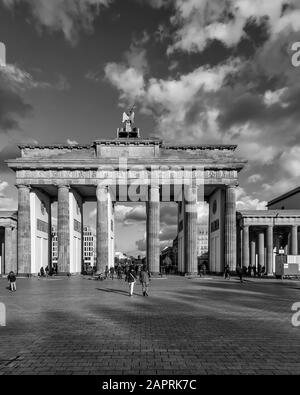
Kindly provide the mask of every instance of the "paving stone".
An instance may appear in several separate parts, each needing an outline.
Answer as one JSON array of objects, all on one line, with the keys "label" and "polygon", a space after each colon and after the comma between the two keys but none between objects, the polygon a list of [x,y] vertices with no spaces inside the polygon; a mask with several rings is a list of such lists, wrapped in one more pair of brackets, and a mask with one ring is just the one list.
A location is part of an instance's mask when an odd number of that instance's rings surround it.
[{"label": "paving stone", "polygon": [[253,279],[241,285],[234,279],[227,281],[210,275],[210,279],[188,279],[184,277],[169,276],[163,281],[152,279],[149,298],[141,296],[141,286],[136,284],[134,297],[130,298],[118,291],[126,288],[124,281],[90,281],[80,276],[59,281],[31,279],[18,279],[18,292],[11,294],[6,289],[7,283],[5,279],[0,279],[0,301],[6,304],[7,314],[7,327],[0,327],[0,374],[143,374],[147,375],[172,374],[300,374],[300,327],[293,327],[291,323],[292,314],[291,307],[293,303],[300,302],[299,281],[284,281]]}]

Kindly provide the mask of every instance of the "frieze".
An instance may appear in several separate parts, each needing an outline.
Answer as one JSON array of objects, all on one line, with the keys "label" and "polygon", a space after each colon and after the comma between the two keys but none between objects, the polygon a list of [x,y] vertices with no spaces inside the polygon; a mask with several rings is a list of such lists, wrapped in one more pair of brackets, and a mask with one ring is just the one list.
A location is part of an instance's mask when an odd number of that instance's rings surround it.
[{"label": "frieze", "polygon": [[94,178],[103,179],[110,178],[114,179],[119,178],[143,178],[147,174],[152,177],[169,178],[180,178],[188,176],[188,174],[194,178],[217,179],[237,179],[238,175],[237,170],[181,170],[175,171],[171,169],[169,170],[156,170],[153,172],[147,171],[146,169],[138,171],[139,170],[132,170],[128,169],[128,171],[120,170],[122,171],[106,170],[17,170],[17,179],[60,179],[96,179]]}]

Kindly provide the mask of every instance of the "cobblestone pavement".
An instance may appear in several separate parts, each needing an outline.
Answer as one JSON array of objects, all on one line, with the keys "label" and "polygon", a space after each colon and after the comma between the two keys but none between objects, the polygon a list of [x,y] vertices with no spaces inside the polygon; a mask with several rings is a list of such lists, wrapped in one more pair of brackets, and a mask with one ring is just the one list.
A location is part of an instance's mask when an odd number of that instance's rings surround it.
[{"label": "cobblestone pavement", "polygon": [[294,302],[300,302],[300,281],[261,280],[253,279],[241,285],[235,278],[229,281],[216,277],[208,277],[204,279],[190,279],[182,277],[170,276],[166,279],[152,279],[150,297],[142,297],[140,284],[136,284],[134,297],[128,297],[126,282],[118,280],[95,281],[79,276],[70,278],[40,279],[18,279],[16,293],[11,293],[6,289],[7,283],[5,279],[0,279],[0,302],[5,303],[7,310],[7,327],[0,327],[0,374],[216,374],[300,374],[300,327],[293,327],[291,323],[292,312],[291,307]]}]

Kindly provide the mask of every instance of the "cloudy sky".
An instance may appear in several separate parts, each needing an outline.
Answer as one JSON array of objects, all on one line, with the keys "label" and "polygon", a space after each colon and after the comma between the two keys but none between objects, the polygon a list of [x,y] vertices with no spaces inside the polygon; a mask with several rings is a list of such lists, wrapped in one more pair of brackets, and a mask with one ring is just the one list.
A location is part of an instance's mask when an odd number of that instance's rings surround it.
[{"label": "cloudy sky", "polygon": [[[200,143],[233,143],[239,145],[238,154],[248,160],[248,165],[241,175],[238,202],[239,208],[264,208],[265,202],[277,195],[299,185],[300,167],[300,69],[292,65],[292,44],[300,41],[300,0],[38,0],[0,0],[0,39],[7,47],[7,66],[0,69],[0,204],[2,209],[16,208],[16,192],[14,186],[14,176],[3,163],[4,159],[18,156],[17,144],[24,142],[37,142],[43,144],[59,142],[88,143],[100,137],[115,137],[115,130],[120,124],[122,108],[136,102],[136,121],[144,137],[156,134],[166,141]],[[117,209],[118,234],[126,234],[125,241],[118,240],[117,248],[129,251],[143,250],[145,226],[144,207],[119,205]],[[172,239],[176,231],[173,215],[175,207],[162,207],[161,240],[163,244]],[[93,206],[85,208],[86,221],[94,222]]]}]

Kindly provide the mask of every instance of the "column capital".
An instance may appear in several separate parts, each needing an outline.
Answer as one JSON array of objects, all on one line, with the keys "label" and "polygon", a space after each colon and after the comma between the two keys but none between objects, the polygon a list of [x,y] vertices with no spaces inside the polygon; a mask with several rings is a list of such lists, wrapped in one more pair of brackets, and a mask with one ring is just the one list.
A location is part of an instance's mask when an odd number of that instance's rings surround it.
[{"label": "column capital", "polygon": [[227,184],[225,186],[226,190],[230,189],[234,189],[234,190],[239,186],[238,182],[233,182],[235,183]]},{"label": "column capital", "polygon": [[99,190],[104,190],[108,191],[109,186],[105,184],[99,183],[96,184],[96,189]]},{"label": "column capital", "polygon": [[63,184],[65,183],[61,184],[57,184],[57,188],[60,189],[61,188],[65,188],[70,189],[70,185],[68,184]]},{"label": "column capital", "polygon": [[32,187],[30,184],[15,184],[15,186],[19,189],[29,189],[29,191]]}]

